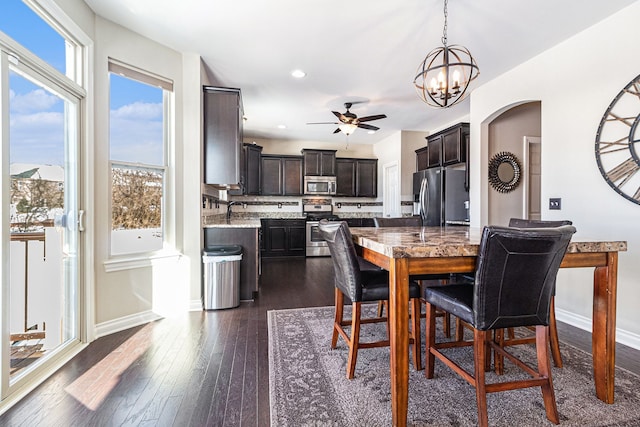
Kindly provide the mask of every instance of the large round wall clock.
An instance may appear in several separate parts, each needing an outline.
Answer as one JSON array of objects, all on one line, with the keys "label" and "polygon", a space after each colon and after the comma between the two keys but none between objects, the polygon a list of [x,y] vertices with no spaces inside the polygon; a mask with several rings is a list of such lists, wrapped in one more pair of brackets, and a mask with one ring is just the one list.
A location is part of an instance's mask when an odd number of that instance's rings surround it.
[{"label": "large round wall clock", "polygon": [[619,194],[630,201],[640,205],[640,84],[640,76],[636,76],[612,101],[602,118],[596,135],[595,148],[596,159],[600,171],[606,182]]}]

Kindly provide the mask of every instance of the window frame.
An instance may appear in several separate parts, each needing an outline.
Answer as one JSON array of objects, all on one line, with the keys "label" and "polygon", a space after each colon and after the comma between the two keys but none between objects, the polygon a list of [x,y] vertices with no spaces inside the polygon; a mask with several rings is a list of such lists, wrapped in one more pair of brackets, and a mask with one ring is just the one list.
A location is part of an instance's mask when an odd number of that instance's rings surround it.
[{"label": "window frame", "polygon": [[[109,193],[108,249],[108,256],[104,266],[106,272],[118,271],[150,266],[158,259],[173,257],[177,258],[181,254],[176,250],[175,239],[175,189],[174,176],[175,164],[173,155],[175,142],[174,125],[174,110],[175,96],[173,82],[169,79],[110,57],[108,57],[108,73],[122,76],[140,83],[154,86],[162,89],[163,115],[163,165],[155,165],[129,162],[111,159],[109,154]],[[118,254],[112,254],[112,200],[113,186],[112,175],[113,165],[121,165],[126,167],[153,170],[163,169],[162,213],[162,248],[157,250]],[[111,96],[111,86],[109,86],[109,96]],[[109,118],[109,127],[111,122]]]}]

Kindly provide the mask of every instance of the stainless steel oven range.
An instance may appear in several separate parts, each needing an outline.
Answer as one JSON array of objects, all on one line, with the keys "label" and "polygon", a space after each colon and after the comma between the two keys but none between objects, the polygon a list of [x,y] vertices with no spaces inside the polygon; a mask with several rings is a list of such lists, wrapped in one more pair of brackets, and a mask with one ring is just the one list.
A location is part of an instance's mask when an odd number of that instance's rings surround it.
[{"label": "stainless steel oven range", "polygon": [[331,221],[340,220],[337,216],[333,215],[331,205],[317,204],[319,205],[305,204],[303,207],[303,213],[306,214],[306,257],[321,256],[330,256],[328,245],[321,237],[318,228],[319,221],[322,219],[326,219]]}]

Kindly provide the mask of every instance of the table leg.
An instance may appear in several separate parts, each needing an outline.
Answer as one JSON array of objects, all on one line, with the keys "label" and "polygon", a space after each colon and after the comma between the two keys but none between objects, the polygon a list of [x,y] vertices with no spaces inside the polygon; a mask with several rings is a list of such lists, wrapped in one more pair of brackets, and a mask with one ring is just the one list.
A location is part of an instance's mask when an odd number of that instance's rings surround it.
[{"label": "table leg", "polygon": [[617,252],[608,252],[607,257],[607,265],[595,268],[594,278],[593,320],[592,333],[592,345],[594,376],[597,397],[607,403],[614,403],[615,350],[617,278],[618,256]]},{"label": "table leg", "polygon": [[392,414],[393,426],[407,426],[408,396],[409,337],[408,327],[409,323],[409,285],[408,258],[391,259],[389,274],[390,290],[389,306],[388,310],[390,334],[390,371]]}]

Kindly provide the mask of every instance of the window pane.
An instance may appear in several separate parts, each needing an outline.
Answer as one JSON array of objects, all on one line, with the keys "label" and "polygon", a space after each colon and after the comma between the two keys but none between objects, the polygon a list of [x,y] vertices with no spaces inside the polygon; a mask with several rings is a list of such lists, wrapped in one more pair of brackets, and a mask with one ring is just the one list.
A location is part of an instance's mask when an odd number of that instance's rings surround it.
[{"label": "window pane", "polygon": [[163,90],[158,88],[111,73],[110,78],[110,160],[164,166],[163,109]]},{"label": "window pane", "polygon": [[119,255],[153,251],[163,249],[163,228],[164,154],[164,96],[163,89],[114,73],[110,73],[110,158],[112,162],[112,200],[111,255]]},{"label": "window pane", "polygon": [[62,73],[66,75],[66,43],[65,39],[38,15],[20,0],[2,0],[2,11],[0,14],[0,30],[6,34],[46,62]]},{"label": "window pane", "polygon": [[10,188],[10,251],[9,326],[11,337],[11,379],[23,375],[32,368],[43,363],[55,349],[77,337],[75,316],[77,312],[76,285],[74,273],[76,269],[77,250],[69,244],[75,232],[72,227],[64,227],[65,221],[77,209],[74,188],[74,165],[70,164],[76,143],[74,130],[77,113],[76,104],[62,98],[15,72],[9,72],[9,136]]},{"label": "window pane", "polygon": [[115,165],[111,168],[112,178],[112,218],[111,251],[113,255],[161,250],[163,245],[162,230],[162,218],[163,170],[140,167],[131,167]]}]

